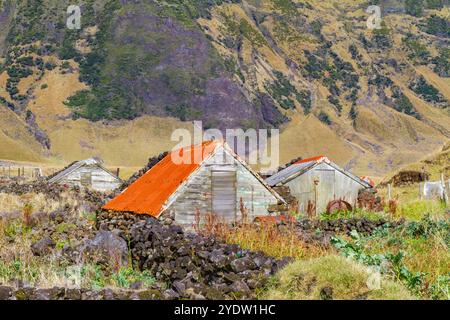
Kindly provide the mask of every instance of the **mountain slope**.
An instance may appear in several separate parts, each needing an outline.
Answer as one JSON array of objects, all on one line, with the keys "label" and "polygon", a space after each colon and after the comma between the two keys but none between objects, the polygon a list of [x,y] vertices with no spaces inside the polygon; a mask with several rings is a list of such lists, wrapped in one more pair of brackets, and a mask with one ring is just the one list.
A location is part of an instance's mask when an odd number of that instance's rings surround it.
[{"label": "mountain slope", "polygon": [[0,94],[5,105],[23,119],[29,131],[42,146],[41,152],[62,160],[71,160],[93,154],[102,156],[116,165],[141,165],[149,155],[171,146],[170,133],[176,126],[190,127],[189,120],[202,119],[206,127],[281,128],[281,163],[296,157],[325,153],[342,165],[359,173],[380,176],[437,150],[450,138],[449,75],[449,9],[442,4],[432,5],[425,1],[422,12],[412,11],[399,0],[384,4],[382,29],[376,30],[366,29],[368,1],[215,0],[207,1],[82,1],[82,30],[65,29],[65,10],[69,1],[1,1],[0,26],[9,33],[0,37],[0,46],[4,56],[0,73]]}]

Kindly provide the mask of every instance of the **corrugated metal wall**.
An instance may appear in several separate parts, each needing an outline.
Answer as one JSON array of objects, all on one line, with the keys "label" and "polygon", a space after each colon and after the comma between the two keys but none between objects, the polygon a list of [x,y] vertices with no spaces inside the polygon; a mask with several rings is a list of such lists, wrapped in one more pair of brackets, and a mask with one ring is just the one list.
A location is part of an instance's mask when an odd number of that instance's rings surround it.
[{"label": "corrugated metal wall", "polygon": [[359,190],[364,188],[362,185],[341,172],[337,170],[325,163],[321,163],[315,167],[285,184],[285,185],[289,186],[292,195],[296,197],[299,202],[300,211],[305,212],[309,201],[315,202],[316,195],[314,187],[314,181],[316,178],[319,182],[317,188],[317,213],[325,212],[329,202],[335,199],[343,199],[353,205],[357,198]]},{"label": "corrugated metal wall", "polygon": [[228,221],[237,219],[236,207],[237,189],[237,171],[233,168],[232,170],[228,170],[224,169],[220,170],[211,170],[211,178],[212,200],[212,212],[222,217]]},{"label": "corrugated metal wall", "polygon": [[[95,190],[103,192],[114,190],[120,186],[121,182],[116,178],[109,173],[97,166],[82,166],[61,179],[58,183],[61,184],[65,184],[73,186],[85,187],[89,187]],[[90,175],[90,186],[87,186],[88,182],[88,178]]]}]

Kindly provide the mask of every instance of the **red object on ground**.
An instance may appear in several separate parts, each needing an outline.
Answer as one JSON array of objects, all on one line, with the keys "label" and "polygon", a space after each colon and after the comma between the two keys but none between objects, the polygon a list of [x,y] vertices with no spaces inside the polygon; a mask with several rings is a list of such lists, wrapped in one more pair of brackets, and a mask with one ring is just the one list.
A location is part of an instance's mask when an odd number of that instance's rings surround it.
[{"label": "red object on ground", "polygon": [[297,221],[295,217],[291,216],[284,215],[281,215],[277,216],[261,216],[255,217],[254,221],[256,222],[269,223],[291,222],[295,222]]}]

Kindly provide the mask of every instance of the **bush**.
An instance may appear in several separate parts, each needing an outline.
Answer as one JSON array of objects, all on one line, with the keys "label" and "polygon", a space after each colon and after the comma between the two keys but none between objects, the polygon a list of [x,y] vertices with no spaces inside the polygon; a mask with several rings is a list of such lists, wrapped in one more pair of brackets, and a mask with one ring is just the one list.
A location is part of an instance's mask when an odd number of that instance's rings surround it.
[{"label": "bush", "polygon": [[450,48],[441,48],[438,55],[433,60],[434,65],[435,63],[434,70],[439,76],[444,77],[450,77]]},{"label": "bush", "polygon": [[430,55],[430,54],[425,45],[421,44],[418,40],[414,40],[410,37],[406,37],[408,38],[403,39],[403,43],[405,44],[408,49],[410,53],[408,56],[411,59],[418,59],[421,63],[426,63]]},{"label": "bush", "polygon": [[323,111],[321,111],[318,116],[318,118],[319,120],[327,125],[331,125],[332,124],[331,120],[328,115],[329,114],[327,114]]},{"label": "bush", "polygon": [[400,88],[394,86],[393,91],[394,105],[394,109],[398,111],[416,117],[417,119],[421,118],[419,112],[418,114],[408,97],[401,92]]},{"label": "bush", "polygon": [[349,115],[350,119],[355,120],[356,120],[358,113],[356,107],[356,105],[352,104],[351,109],[350,107]]},{"label": "bush", "polygon": [[172,116],[177,118],[183,121],[195,120],[201,118],[202,114],[201,110],[197,110],[184,104],[180,104],[182,105],[170,106],[166,106],[166,111]]},{"label": "bush", "polygon": [[329,97],[328,95],[328,101],[335,106],[338,112],[338,114],[340,114],[342,110],[342,105],[340,103],[339,99],[338,99],[335,97],[330,95]]},{"label": "bush", "polygon": [[422,30],[430,34],[443,37],[450,37],[450,21],[444,18],[440,17],[436,15],[432,15],[426,20],[426,24],[422,26]]},{"label": "bush", "polygon": [[278,71],[274,71],[275,77],[276,75],[276,80],[272,83],[266,83],[266,89],[273,98],[273,99],[279,103],[282,108],[287,109],[295,109],[295,104],[291,97],[293,95],[300,97],[303,102],[303,96],[299,95],[299,93],[296,88],[292,85],[287,77],[283,73]]},{"label": "bush", "polygon": [[428,83],[423,76],[420,76],[409,84],[409,88],[412,90],[426,101],[438,103],[445,102],[445,100],[438,90],[433,86],[429,84]]},{"label": "bush", "polygon": [[406,13],[410,15],[415,16],[417,17],[422,15],[424,3],[423,4],[423,0],[405,0],[405,5]]},{"label": "bush", "polygon": [[370,300],[375,299],[381,299],[404,300],[415,299],[404,286],[382,277],[381,284],[381,288],[377,290],[370,289],[367,284],[369,276],[371,275],[370,270],[359,264],[343,257],[332,255],[328,255],[323,257],[306,261],[296,261],[290,264],[277,273],[266,290],[260,298],[265,299],[300,300],[325,299],[325,292],[331,293],[331,299],[356,299],[365,298]]}]

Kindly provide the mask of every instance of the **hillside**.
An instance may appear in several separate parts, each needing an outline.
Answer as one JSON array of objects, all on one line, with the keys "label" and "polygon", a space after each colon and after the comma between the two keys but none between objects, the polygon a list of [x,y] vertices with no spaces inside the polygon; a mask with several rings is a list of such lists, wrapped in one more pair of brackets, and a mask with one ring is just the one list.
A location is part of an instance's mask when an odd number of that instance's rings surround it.
[{"label": "hillside", "polygon": [[[0,28],[0,48],[2,55],[0,70],[0,110],[5,116],[0,117],[0,158],[16,160],[65,162],[93,155],[101,156],[111,165],[136,166],[143,165],[148,157],[171,147],[170,134],[177,127],[191,128],[190,120],[202,119],[206,127],[281,128],[281,163],[295,158],[324,154],[360,174],[379,176],[420,159],[441,149],[450,137],[450,93],[449,8],[439,1],[396,1],[382,2],[383,20],[381,29],[369,30],[366,25],[368,1],[214,0],[120,1],[116,0],[82,1],[82,30],[70,30],[65,27],[66,11],[69,1],[11,1],[0,1]],[[423,3],[419,8],[409,5],[416,2]]]}]

